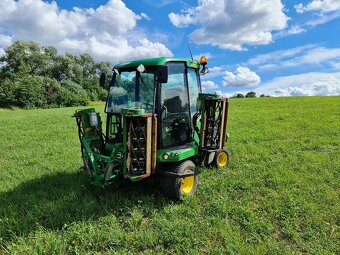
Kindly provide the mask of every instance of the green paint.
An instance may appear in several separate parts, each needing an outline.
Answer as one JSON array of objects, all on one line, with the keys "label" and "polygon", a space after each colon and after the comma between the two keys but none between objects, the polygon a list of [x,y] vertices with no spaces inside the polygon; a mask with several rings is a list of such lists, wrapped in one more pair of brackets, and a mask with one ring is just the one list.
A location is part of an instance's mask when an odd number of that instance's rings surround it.
[{"label": "green paint", "polygon": [[[178,162],[192,157],[197,156],[198,152],[198,147],[197,145],[193,143],[192,146],[184,149],[174,149],[176,150],[169,148],[165,149],[157,150],[157,154],[156,159],[157,157],[157,162]],[[166,160],[164,159],[164,155],[166,154],[170,157]]]},{"label": "green paint", "polygon": [[162,66],[166,64],[168,62],[185,62],[188,67],[190,67],[198,69],[200,65],[198,61],[192,61],[191,59],[177,58],[151,58],[147,59],[143,59],[130,61],[124,62],[117,64],[114,68],[118,69],[133,68],[138,66],[141,64],[147,67],[150,66]]},{"label": "green paint", "polygon": [[139,116],[145,114],[145,109],[137,108],[123,108],[121,111],[121,112],[123,115],[134,116]]}]

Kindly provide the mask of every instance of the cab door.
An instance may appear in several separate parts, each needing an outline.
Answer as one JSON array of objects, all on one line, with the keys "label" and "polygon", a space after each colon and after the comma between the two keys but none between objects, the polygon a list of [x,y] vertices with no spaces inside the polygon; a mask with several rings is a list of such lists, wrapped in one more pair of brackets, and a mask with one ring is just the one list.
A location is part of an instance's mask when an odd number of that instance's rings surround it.
[{"label": "cab door", "polygon": [[160,112],[159,116],[160,122],[160,129],[161,139],[160,143],[162,147],[169,147],[187,143],[191,141],[191,128],[189,104],[187,81],[185,73],[185,64],[180,62],[176,63],[168,63],[168,82],[160,84]]}]

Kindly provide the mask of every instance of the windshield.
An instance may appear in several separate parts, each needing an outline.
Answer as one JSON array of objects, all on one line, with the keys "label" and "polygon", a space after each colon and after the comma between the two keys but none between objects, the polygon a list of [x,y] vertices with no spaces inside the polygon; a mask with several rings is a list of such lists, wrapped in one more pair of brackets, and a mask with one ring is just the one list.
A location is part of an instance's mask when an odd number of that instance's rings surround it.
[{"label": "windshield", "polygon": [[136,71],[124,71],[115,76],[114,83],[110,88],[108,99],[107,101],[106,112],[120,113],[122,108],[141,108],[150,113],[153,111],[154,82],[154,73],[140,73]]}]

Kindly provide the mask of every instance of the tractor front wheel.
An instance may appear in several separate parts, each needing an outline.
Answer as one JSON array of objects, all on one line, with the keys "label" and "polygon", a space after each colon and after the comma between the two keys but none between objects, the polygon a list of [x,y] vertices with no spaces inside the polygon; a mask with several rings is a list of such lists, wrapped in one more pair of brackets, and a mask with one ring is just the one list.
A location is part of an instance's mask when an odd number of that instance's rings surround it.
[{"label": "tractor front wheel", "polygon": [[222,168],[227,166],[229,162],[229,157],[230,159],[229,153],[226,149],[223,149],[216,151],[212,164],[213,167],[218,168]]},{"label": "tractor front wheel", "polygon": [[198,176],[195,172],[195,165],[190,159],[173,166],[176,169],[169,169],[169,171],[173,172],[179,175],[184,175],[188,173],[194,173],[194,175],[183,177],[179,177],[167,175],[161,175],[159,185],[160,183],[160,190],[164,195],[176,200],[180,199],[181,196],[186,195],[192,195],[196,192],[197,188],[198,180]]}]

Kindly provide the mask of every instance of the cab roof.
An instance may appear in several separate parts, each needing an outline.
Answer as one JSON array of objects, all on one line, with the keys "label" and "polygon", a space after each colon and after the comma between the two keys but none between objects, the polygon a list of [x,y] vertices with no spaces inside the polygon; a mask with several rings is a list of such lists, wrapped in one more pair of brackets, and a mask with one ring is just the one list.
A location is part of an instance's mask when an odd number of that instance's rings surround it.
[{"label": "cab roof", "polygon": [[188,67],[196,68],[196,70],[200,66],[198,61],[184,58],[183,58],[182,58],[160,57],[162,58],[151,58],[135,60],[123,62],[120,63],[115,65],[114,68],[119,69],[131,68],[139,66],[141,64],[145,66],[161,66],[167,63],[168,62],[185,62]]}]

